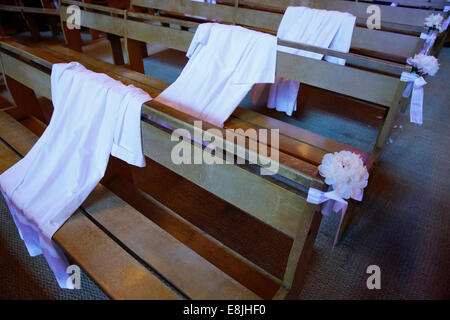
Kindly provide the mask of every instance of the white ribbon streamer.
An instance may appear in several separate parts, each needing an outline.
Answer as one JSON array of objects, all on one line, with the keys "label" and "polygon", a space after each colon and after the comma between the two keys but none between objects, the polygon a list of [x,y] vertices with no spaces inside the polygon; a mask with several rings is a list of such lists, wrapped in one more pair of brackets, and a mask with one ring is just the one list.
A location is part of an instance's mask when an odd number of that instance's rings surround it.
[{"label": "white ribbon streamer", "polygon": [[421,124],[423,123],[423,103],[424,91],[423,87],[427,82],[423,78],[423,77],[415,73],[402,72],[400,80],[404,82],[409,82],[403,93],[403,98],[408,98],[412,91],[410,109],[410,120],[412,123]]},{"label": "white ribbon streamer", "polygon": [[434,29],[432,33],[430,34],[421,33],[420,36],[421,39],[425,39],[425,41],[423,49],[422,48],[421,53],[426,54],[428,54],[433,46],[437,37],[437,33]]}]

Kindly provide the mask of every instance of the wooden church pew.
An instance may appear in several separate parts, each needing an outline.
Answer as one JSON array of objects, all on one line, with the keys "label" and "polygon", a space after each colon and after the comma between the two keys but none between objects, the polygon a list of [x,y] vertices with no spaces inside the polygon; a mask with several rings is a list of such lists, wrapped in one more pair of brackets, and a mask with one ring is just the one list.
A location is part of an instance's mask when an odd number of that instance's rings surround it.
[{"label": "wooden church pew", "polygon": [[[378,137],[377,142],[372,152],[363,156],[369,169],[379,155],[395,118],[404,84],[398,81],[399,74],[403,71],[410,72],[410,67],[404,65],[351,53],[345,54],[326,49],[322,49],[304,45],[280,42],[285,45],[327,54],[347,59],[347,65],[357,68],[349,68],[301,58],[280,54],[278,58],[279,62],[277,74],[292,77],[304,83],[344,94],[344,97],[357,97],[357,101],[369,101],[378,109],[381,104],[386,111]],[[145,42],[155,43],[182,51],[186,51],[194,33],[186,31],[197,28],[196,22],[158,16],[151,16],[142,12],[122,12],[123,19],[111,16],[106,9],[102,19],[102,27],[121,36],[124,35],[128,49],[131,69],[143,72],[142,60],[145,55]],[[279,128],[283,136],[281,140],[286,139],[286,145],[285,152],[299,157],[314,164],[319,164],[324,153],[308,152],[308,148],[327,150],[321,141],[327,141],[326,144],[335,145],[334,151],[348,149],[363,154],[360,150],[347,146],[308,131],[259,114],[249,110],[239,109],[235,112],[238,116],[233,115],[226,124],[226,128],[232,128],[236,125],[241,126],[256,126],[263,125],[272,128]],[[403,37],[414,39],[415,46],[410,45],[408,50],[391,42],[392,46],[397,50],[396,54],[404,56],[399,61],[406,60],[407,55],[421,47],[422,43],[417,37],[372,30],[365,30],[372,32],[380,32],[385,35],[392,34],[397,40]],[[396,89],[390,93],[385,91],[379,94],[387,101],[381,103],[372,98],[361,98],[360,93],[369,90],[379,91],[378,85]],[[96,16],[86,14],[84,21],[88,26],[98,25]],[[171,29],[155,24],[144,23],[150,21],[166,24],[171,23],[180,25],[180,30]],[[321,69],[306,82],[303,76],[307,78],[312,75],[301,73],[305,70]],[[339,80],[332,80],[341,72],[342,68],[346,68],[349,73],[347,77],[339,77]],[[302,148],[297,149],[292,146],[291,140],[296,140],[302,142]],[[343,79],[348,83],[341,83],[339,88],[329,88]],[[377,44],[377,50],[382,51],[382,47]],[[346,228],[342,228],[340,237]],[[360,82],[368,81],[363,86]],[[119,10],[113,13],[120,15]],[[375,77],[376,86],[372,82]],[[360,71],[365,74],[357,75]]]},{"label": "wooden church pew", "polygon": [[[440,13],[444,18],[448,17],[448,12],[443,11],[444,5],[440,3],[432,8],[410,7],[394,7],[376,4],[380,10],[381,30],[390,32],[379,38],[384,34],[371,32],[367,28],[367,19],[372,15],[372,11],[367,11],[372,3],[366,2],[335,0],[282,0],[278,1],[258,0],[241,1],[228,0],[218,1],[216,5],[201,3],[190,3],[179,1],[137,0],[147,6],[157,7],[161,14],[186,19],[185,15],[180,15],[181,5],[183,12],[196,11],[196,16],[203,16],[228,20],[233,15],[231,7],[237,6],[240,13],[236,14],[236,24],[263,26],[267,23],[271,24],[270,14],[282,14],[288,6],[305,6],[313,8],[342,11],[351,13],[357,17],[357,26],[354,32],[354,42],[351,47],[361,46],[359,40],[385,43],[393,36],[389,33],[409,34],[417,36],[425,31],[424,22],[426,17],[431,14]],[[436,41],[433,53],[437,56],[442,47],[441,41]],[[440,35],[439,40],[448,36],[448,30]],[[397,41],[393,47],[401,47],[405,45]],[[383,49],[388,53],[394,53],[388,46]],[[221,10],[229,13],[217,12]],[[227,9],[223,4],[229,5]]]},{"label": "wooden church pew", "polygon": [[[237,128],[239,127],[247,129],[250,125],[255,128],[280,129],[280,150],[286,153],[305,160],[319,166],[324,153],[335,152],[345,149],[351,150],[360,154],[364,159],[369,160],[370,154],[339,142],[335,141],[269,117],[238,107],[230,119],[226,123],[226,128]],[[169,86],[170,84],[130,70],[125,67],[115,66],[69,49],[62,46],[54,45],[44,49],[45,52],[49,52],[68,62],[74,60],[79,61],[86,65],[96,68],[106,73],[110,72],[116,76],[124,77],[124,79],[128,79],[128,74],[133,74],[133,79],[139,79],[139,83],[146,83],[151,89],[151,95],[156,96]]]},{"label": "wooden church pew", "polygon": [[[382,106],[388,110],[386,118],[382,127],[374,151],[374,155],[379,152],[387,138],[397,110],[400,96],[405,84],[399,81],[400,72],[410,70],[408,66],[378,59],[369,58],[361,55],[342,53],[326,49],[298,44],[279,41],[280,44],[326,54],[347,59],[348,66],[339,66],[322,61],[318,61],[283,53],[278,54],[277,65],[277,75],[299,81],[303,83]],[[127,20],[125,24],[120,18],[103,15],[104,20],[102,24],[110,31],[123,35],[126,30],[130,63],[130,67],[134,70],[143,72],[143,60],[145,42],[153,43],[177,50],[186,51],[193,36],[193,32],[164,27],[159,25],[146,23],[141,21]],[[193,22],[186,22],[182,20],[156,17],[156,21],[163,21],[177,23],[188,28],[194,28],[197,24]],[[128,17],[153,19],[154,16],[139,13],[127,12]],[[98,21],[97,17],[86,13],[83,20],[90,27],[89,21]],[[345,78],[341,74],[346,74]]]},{"label": "wooden church pew", "polygon": [[121,41],[121,37],[123,37],[123,27],[116,28],[118,23],[109,24],[110,20],[105,15],[100,13],[107,7],[107,12],[110,17],[120,19],[118,15],[123,13],[129,6],[129,0],[108,0],[108,6],[94,4],[89,1],[80,2],[80,1],[69,0],[61,4],[59,13],[62,22],[62,29],[64,33],[66,42],[69,48],[76,50],[81,52],[83,44],[81,36],[81,31],[78,29],[69,30],[66,23],[68,15],[66,10],[69,5],[75,5],[82,8],[80,22],[82,27],[87,27],[91,32],[93,38],[98,37],[98,32],[104,32],[111,46],[113,60],[116,65],[123,65],[124,63]]},{"label": "wooden church pew", "polygon": [[[270,17],[270,13],[276,12],[281,13],[289,6],[303,6],[320,9],[341,11],[351,13],[357,17],[356,23],[361,26],[366,26],[367,18],[372,15],[367,10],[371,3],[357,1],[337,0],[280,0],[276,1],[264,0],[219,0],[216,4],[223,9],[223,5],[227,5],[230,7],[238,6],[243,9],[236,17],[236,23],[248,25],[251,20],[246,20],[245,16],[255,10],[259,10],[266,11],[266,17]],[[381,29],[406,33],[422,32],[423,28],[423,22],[426,16],[430,15],[430,11],[416,8],[400,8],[380,5]],[[205,3],[199,2],[195,2],[191,5],[187,5],[185,1],[171,1],[171,7],[175,10],[164,9],[163,1],[157,0],[142,0],[141,3],[145,3],[149,6],[161,6],[161,10],[165,10],[173,12],[180,12],[179,8],[182,6],[184,10],[191,10],[186,8],[198,8]],[[230,14],[233,11],[229,10]],[[201,17],[205,16],[200,14]]]},{"label": "wooden church pew", "polygon": [[[144,72],[142,59],[147,56],[145,42],[161,44],[179,50],[185,50],[190,42],[190,37],[180,31],[166,30],[153,26],[149,26],[142,23],[138,24],[135,22],[143,22],[158,21],[167,26],[171,21],[179,24],[178,19],[149,15],[141,12],[132,12],[90,5],[89,6],[97,10],[96,14],[92,14],[82,11],[82,21],[84,26],[97,27],[113,34],[117,37],[125,36],[125,45],[130,66],[134,70]],[[408,35],[356,27],[353,38],[351,51],[358,55],[347,56],[347,65],[355,64],[355,66],[369,67],[376,70],[380,62],[378,58],[404,63],[408,57],[412,56],[423,47],[424,41],[417,36]],[[260,12],[255,12],[253,19],[253,25],[266,28],[275,33],[282,16],[281,13],[271,13],[272,19],[266,19],[267,15],[259,16]],[[211,16],[212,5],[191,3],[183,8],[184,12],[198,15],[205,12],[193,11],[192,5],[207,6],[206,16]],[[70,48],[76,49],[76,41],[70,41],[70,37],[80,38],[79,32],[73,29],[70,33],[68,44]],[[113,57],[123,57],[121,44],[113,46]],[[186,21],[181,25],[181,29],[196,28],[197,23]],[[361,55],[375,57],[372,61],[366,60],[361,64],[359,59]],[[212,14],[217,18],[223,17],[223,12],[215,10]],[[160,5],[165,8],[174,4],[170,1],[165,1]],[[132,1],[133,11],[154,10],[150,8],[143,8],[137,10]],[[72,0],[63,0],[63,5],[73,4]],[[381,71],[386,71],[389,66],[384,64]],[[101,17],[97,16],[101,10],[105,11]],[[312,49],[308,46],[304,46],[305,50]],[[67,19],[62,12],[62,20]],[[407,106],[407,101],[403,101],[403,106]],[[128,17],[134,21],[126,21]],[[250,19],[244,15],[243,19]],[[70,44],[75,43],[75,47]],[[310,91],[315,92],[315,89]]]},{"label": "wooden church pew", "polygon": [[[214,299],[251,298],[282,298],[297,294],[306,271],[307,263],[320,221],[320,214],[315,211],[315,206],[305,202],[306,192],[309,187],[324,188],[323,182],[317,175],[317,166],[280,150],[280,172],[270,179],[260,175],[244,165],[198,166],[175,166],[170,159],[170,152],[175,143],[170,140],[170,133],[148,118],[161,120],[175,127],[193,131],[193,118],[161,104],[152,101],[143,105],[144,118],[142,125],[144,152],[154,166],[166,167],[172,174],[167,173],[167,179],[174,174],[206,191],[212,201],[224,201],[232,205],[229,214],[239,209],[254,221],[249,226],[260,223],[260,228],[273,231],[284,239],[289,239],[288,256],[284,261],[281,273],[271,273],[219,241],[210,237],[181,218],[176,218],[178,228],[182,225],[196,234],[195,238],[169,234],[145,216],[103,187],[99,186],[82,206],[84,215],[111,238],[147,268],[151,269],[159,278],[179,295],[186,298]],[[68,53],[81,57],[80,62],[94,71],[104,72],[126,84],[132,84],[142,88],[151,94],[155,93],[158,81],[129,70],[122,72],[123,67],[109,65],[102,62],[95,63],[95,59],[66,48],[61,52],[27,47],[10,41],[1,41],[0,45],[3,70],[7,76],[50,99],[50,69],[52,64],[77,60]],[[59,236],[65,229],[75,232],[77,237],[83,232],[84,225],[76,225],[73,221],[79,221],[79,214],[75,214],[55,235],[55,239],[88,274],[100,274],[109,266],[104,262],[109,260],[102,256],[103,262],[98,265],[94,255],[103,248],[95,248],[95,237],[86,237],[83,247],[73,248],[71,243],[77,238],[70,234]],[[107,293],[112,288],[141,289],[142,297],[148,298],[150,293],[159,298],[177,298],[162,289],[158,281],[155,290],[151,290],[154,281],[149,280],[140,287],[132,269],[124,262],[119,284],[110,279],[96,280]],[[145,207],[164,212],[174,219],[181,215],[153,198]],[[186,239],[194,249],[186,246],[178,239]],[[246,196],[249,186],[253,186],[251,197]],[[255,152],[251,147],[245,147],[246,154]],[[198,241],[208,243],[207,247],[198,245]],[[247,245],[250,254],[255,245]],[[113,265],[120,269],[120,261]],[[244,233],[241,237],[249,237],[243,228]],[[224,254],[228,257],[225,261],[221,258]],[[104,245],[108,252],[110,245]],[[197,243],[192,243],[192,239],[197,239]],[[235,265],[243,266],[236,270]],[[244,282],[249,288],[243,287]],[[125,196],[127,191],[122,189]]]},{"label": "wooden church pew", "polygon": [[[62,28],[62,30],[66,41],[72,49],[80,51],[82,50],[83,43],[80,33],[69,32],[65,23],[58,26],[61,14],[59,9],[56,9],[53,3],[49,0],[41,0],[42,8],[29,7],[21,5],[0,4],[0,11],[5,12],[11,12],[14,14],[18,13],[25,19],[33,41],[41,41],[40,31],[35,18],[38,15],[44,15],[49,17],[49,25],[53,35],[57,36]],[[106,36],[109,41],[115,55],[113,57],[116,64],[124,64],[122,53],[119,55],[115,54],[119,50],[121,51],[120,38],[115,35],[110,33],[106,33]],[[108,6],[112,8],[120,8],[125,9],[129,7],[129,0],[106,0]],[[75,5],[84,5],[87,11],[91,11],[95,10],[89,7],[91,1],[85,0],[82,1],[78,0],[71,3]],[[99,39],[99,30],[91,29],[89,31],[93,40]],[[68,9],[65,6],[63,10]],[[120,46],[120,50],[116,48]]]},{"label": "wooden church pew", "polygon": [[[305,6],[318,9],[333,10],[351,13],[357,17],[356,23],[361,26],[366,26],[367,18],[373,13],[368,11],[368,7],[374,3],[363,1],[331,0],[281,0],[277,1],[263,0],[238,0],[240,5],[256,8],[266,8],[283,11],[289,6]],[[379,5],[381,22],[381,29],[404,33],[415,33],[423,31],[423,24],[426,17],[432,12],[428,9],[424,9],[417,7],[395,7],[384,5]],[[235,0],[221,0],[220,3],[227,3],[234,6]],[[434,7],[432,11],[442,12],[443,6]]]},{"label": "wooden church pew", "polygon": [[[105,28],[105,30],[117,33],[124,36],[125,30],[130,38],[135,36],[130,31],[129,25],[133,26],[134,22],[128,21],[124,26],[124,22],[120,17],[116,17],[112,15],[119,15],[125,11],[109,9],[110,16],[106,15],[102,16],[100,20],[96,14],[88,15],[89,14],[83,15],[82,21],[91,27],[100,25]],[[264,124],[271,123],[273,127],[281,127],[284,131],[289,133],[296,132],[297,136],[299,136],[302,141],[305,141],[305,145],[312,144],[314,149],[318,143],[318,141],[323,141],[323,139],[318,138],[310,132],[297,128],[294,130],[289,126],[281,122],[274,119],[266,120],[267,117],[263,117]],[[394,64],[390,65],[383,62],[381,64],[378,60],[369,61],[357,55],[346,55],[347,60],[351,63],[353,60],[356,64],[361,62],[368,64],[372,67],[379,68],[398,74],[400,67]],[[302,148],[300,152],[295,152],[300,156],[314,163],[320,163],[320,153],[313,157],[312,158],[311,153],[303,151],[306,148]],[[172,45],[176,45],[176,48],[186,48],[190,40],[183,36],[184,37],[178,37],[176,42],[172,42]],[[241,112],[249,114],[251,119],[256,122],[258,117],[262,116],[246,110]],[[142,17],[142,14],[132,13],[130,11],[129,15],[136,17]],[[247,123],[239,120],[232,120],[229,125],[232,126],[236,122]],[[392,112],[387,118],[391,123],[393,119]],[[373,154],[376,155],[379,153],[379,148],[375,148]],[[186,22],[187,26],[191,27],[197,24]],[[385,140],[387,136],[385,126],[383,135]],[[161,21],[171,21],[166,18],[162,18]],[[369,159],[373,160],[374,157],[367,156],[366,159]],[[162,33],[161,38],[165,37],[165,33]],[[322,52],[326,53],[325,48]],[[91,5],[93,9],[95,5]],[[377,145],[383,144],[381,142]],[[96,9],[100,9],[97,6]],[[162,29],[156,29],[159,31]],[[292,152],[292,150],[288,152]]]},{"label": "wooden church pew", "polygon": [[[288,45],[291,46],[328,54],[347,59],[348,66],[352,64],[359,68],[354,68],[332,65],[322,61],[313,61],[309,59],[289,55],[279,54],[277,74],[299,80],[303,83],[334,91],[349,97],[356,97],[363,92],[381,90],[378,95],[387,101],[381,103],[387,110],[376,144],[372,152],[368,154],[300,128],[295,127],[269,117],[264,116],[249,110],[237,109],[238,117],[232,116],[226,124],[226,128],[233,128],[235,124],[242,126],[250,125],[258,127],[262,122],[265,127],[278,128],[283,135],[282,140],[287,139],[285,152],[296,155],[309,162],[319,165],[324,153],[306,151],[311,148],[316,150],[320,149],[324,150],[322,141],[327,141],[327,144],[336,146],[332,152],[347,149],[363,154],[366,164],[369,168],[379,155],[391,128],[397,111],[401,93],[404,87],[404,83],[399,82],[398,76],[403,71],[409,71],[410,67],[377,59],[369,59],[362,55],[337,53],[327,49],[320,49],[308,46],[289,43]],[[129,50],[130,66],[136,70],[143,71],[142,60],[145,54],[143,49],[146,42],[155,43],[182,51],[186,51],[194,33],[185,30],[196,28],[197,23],[164,17],[151,16],[141,13],[127,12],[127,16],[139,19],[151,19],[155,17],[158,22],[179,24],[184,30],[177,30],[149,24],[139,20],[135,21],[128,20],[126,23],[119,18],[104,15],[103,23],[109,27],[111,31],[126,35]],[[300,148],[292,147],[292,140],[299,141],[304,145]],[[96,17],[86,15],[84,21],[95,23]],[[369,98],[362,98],[377,104],[376,108],[379,108],[380,102],[375,100],[373,96]],[[342,75],[342,70],[349,72],[347,76],[336,79],[337,75]],[[314,76],[309,71],[306,75],[304,70],[316,70],[321,69]],[[388,88],[391,92],[385,91],[378,86]],[[329,88],[339,83],[339,88]],[[378,72],[369,72],[364,69],[370,69]],[[346,215],[346,219],[351,216]]]},{"label": "wooden church pew", "polygon": [[[423,45],[423,41],[416,34],[415,36],[377,30],[371,30],[361,27],[356,27],[354,33],[352,44],[352,51],[361,52],[365,55],[376,57],[398,62],[404,62],[409,57],[420,50]],[[132,10],[125,10],[90,4],[78,3],[80,7],[95,9],[97,12],[88,12],[81,9],[81,23],[83,27],[95,28],[111,34],[133,40],[138,36],[133,29],[134,22],[125,22],[127,17],[144,22],[159,21],[166,25],[172,21],[170,17],[157,16],[136,12],[139,3],[132,2]],[[265,13],[261,16],[259,10],[250,10],[257,13],[253,13],[254,19],[257,23],[253,23],[256,27],[265,29],[269,32],[275,33],[281,20],[282,13]],[[77,1],[69,0],[62,0],[62,6],[77,4]],[[192,9],[189,5],[182,9],[191,14],[195,14],[197,10]],[[70,30],[71,36],[76,39],[80,37],[78,30]],[[221,9],[213,11],[214,16],[219,18],[223,16]],[[61,17],[62,21],[66,21],[67,17],[65,10],[61,10]],[[184,27],[194,27],[198,24],[186,21]],[[170,6],[171,1],[163,2],[164,7]],[[74,49],[72,42],[68,38],[68,46]],[[267,19],[267,14],[270,14],[271,19]],[[198,3],[201,5],[207,5],[209,4]],[[223,18],[229,17],[229,13]]]},{"label": "wooden church pew", "polygon": [[[446,19],[449,15],[449,10],[450,6],[447,0],[432,0],[428,1],[420,0],[400,0],[394,2],[398,5],[396,7],[400,9],[403,8],[407,9],[411,8],[415,8],[429,11],[429,14],[438,14],[442,15]],[[449,36],[449,28],[443,32],[438,34],[434,45],[428,53],[429,54],[438,57],[440,52],[442,49]],[[392,1],[382,0],[381,1],[377,1],[378,5],[380,2],[387,6],[391,5]],[[372,0],[365,0],[365,2],[375,2]]]},{"label": "wooden church pew", "polygon": [[37,23],[36,16],[41,15],[48,17],[49,25],[53,35],[57,35],[59,32],[57,25],[59,13],[59,10],[55,9],[51,3],[47,0],[41,0],[42,8],[36,7],[27,7],[22,5],[0,4],[0,11],[6,12],[10,12],[17,16],[21,16],[26,23],[31,35],[33,41],[40,41],[41,37],[39,27]]},{"label": "wooden church pew", "polygon": [[[326,6],[322,6],[320,0],[307,2],[297,1],[290,2],[282,1],[275,2],[259,0],[249,1],[239,1],[239,4],[245,6],[235,8],[228,5],[203,3],[184,0],[170,0],[166,1],[154,0],[133,0],[131,3],[132,8],[152,8],[160,11],[168,11],[181,17],[182,12],[188,14],[246,26],[255,28],[272,33],[276,33],[284,11],[288,5],[305,5],[311,7],[325,8],[332,10],[339,10],[341,7]],[[382,30],[373,30],[367,29],[365,23],[355,26],[351,47],[353,51],[362,53],[369,56],[388,59],[393,61],[402,62],[408,57],[421,48],[423,42],[417,37],[418,33],[410,35]],[[339,3],[343,3],[346,5],[339,11],[347,11],[357,16],[359,11],[356,12],[350,9],[354,3],[339,0]],[[423,23],[419,28],[417,25],[417,31],[424,31]],[[234,1],[221,1],[220,3],[230,3]],[[251,7],[245,7],[246,4],[251,4]],[[267,7],[274,9],[268,12]]]}]

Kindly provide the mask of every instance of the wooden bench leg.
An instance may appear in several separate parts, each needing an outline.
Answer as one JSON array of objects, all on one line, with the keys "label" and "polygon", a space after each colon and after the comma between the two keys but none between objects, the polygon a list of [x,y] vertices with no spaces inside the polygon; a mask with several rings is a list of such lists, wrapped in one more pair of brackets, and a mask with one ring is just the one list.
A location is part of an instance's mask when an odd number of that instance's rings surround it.
[{"label": "wooden bench leg", "polygon": [[447,29],[447,31],[440,35],[437,40],[437,43],[435,43],[434,48],[432,49],[432,53],[437,59],[442,49],[449,37],[450,33]]},{"label": "wooden bench leg", "polygon": [[60,32],[60,29],[58,27],[58,18],[54,17],[50,17],[49,19],[49,23],[50,29],[52,33],[53,36],[58,36]]},{"label": "wooden bench leg", "polygon": [[6,33],[2,25],[0,23],[0,36],[6,36]]},{"label": "wooden bench leg", "polygon": [[36,42],[41,40],[41,37],[39,27],[36,20],[34,16],[30,14],[24,13],[24,17],[28,26],[31,36],[33,41],[37,41]]},{"label": "wooden bench leg", "polygon": [[92,40],[96,40],[99,39],[100,32],[99,30],[91,29],[90,30],[91,38]]},{"label": "wooden bench leg", "polygon": [[63,28],[67,43],[67,46],[71,49],[77,51],[82,52],[82,44],[81,33],[80,29],[71,29],[73,30],[68,29],[65,22],[62,22]]},{"label": "wooden bench leg", "polygon": [[405,113],[410,103],[411,99],[410,96],[409,98],[405,98],[401,99],[400,104],[400,109],[401,113]]},{"label": "wooden bench leg", "polygon": [[112,156],[111,156],[108,163],[107,169],[104,176],[100,182],[100,183],[105,184],[112,179],[118,176],[123,177],[128,180],[132,182],[134,182],[133,176],[129,165],[123,161],[119,159]]},{"label": "wooden bench leg", "polygon": [[347,211],[342,220],[339,227],[339,231],[337,235],[335,245],[338,245],[342,238],[345,234],[347,230],[349,224],[352,219],[352,212],[353,206],[349,205],[347,209]]},{"label": "wooden bench leg", "polygon": [[379,132],[375,146],[374,148],[383,149],[385,143],[388,138],[392,128],[398,111],[400,107],[400,105],[402,94],[406,86],[407,85],[403,82],[398,85],[396,93],[392,103],[390,107],[387,111],[386,116],[382,125]]},{"label": "wooden bench leg", "polygon": [[[59,31],[58,24],[59,18],[51,16],[49,17],[48,18],[48,23],[53,36],[55,36],[59,35]],[[49,0],[41,0],[42,6],[44,8],[55,9],[55,7],[51,1]]]},{"label": "wooden bench leg", "polygon": [[5,74],[5,79],[7,86],[14,101],[17,107],[8,111],[13,117],[19,120],[28,116],[32,115],[46,124],[46,119],[43,113],[37,98],[33,90],[27,87],[21,83],[6,75]]},{"label": "wooden bench leg", "polygon": [[307,272],[309,267],[315,241],[320,225],[322,215],[319,211],[315,211],[310,227],[309,231],[304,242],[304,244],[299,257],[294,276],[291,289],[288,291],[282,287],[274,298],[275,299],[298,299],[298,296],[303,288],[306,278]]},{"label": "wooden bench leg", "polygon": [[304,110],[308,104],[308,100],[311,95],[309,86],[307,85],[301,84],[299,88],[299,90],[297,94],[297,110],[293,112],[296,113],[301,114]]},{"label": "wooden bench leg", "polygon": [[131,39],[128,39],[128,50],[130,62],[130,68],[136,72],[145,73],[143,61],[143,58],[148,56],[146,45],[144,42],[139,41]]},{"label": "wooden bench leg", "polygon": [[123,52],[122,50],[121,39],[119,36],[109,33],[106,34],[108,40],[109,40],[112,50],[113,56],[113,60],[115,65],[123,65],[124,63]]}]

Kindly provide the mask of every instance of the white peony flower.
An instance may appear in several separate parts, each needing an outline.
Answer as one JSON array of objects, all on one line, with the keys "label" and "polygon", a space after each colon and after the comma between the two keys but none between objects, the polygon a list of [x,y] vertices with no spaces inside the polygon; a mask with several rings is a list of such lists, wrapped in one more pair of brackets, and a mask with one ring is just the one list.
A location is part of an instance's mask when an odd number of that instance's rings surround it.
[{"label": "white peony flower", "polygon": [[361,194],[364,188],[367,186],[369,174],[361,159],[360,155],[354,153],[349,151],[339,151],[341,152],[329,153],[324,156],[321,164],[318,168],[321,176],[325,177],[325,183],[332,186],[335,191],[344,199],[354,198],[358,198]]},{"label": "white peony flower", "polygon": [[435,28],[440,32],[444,31],[442,29],[443,17],[442,15],[438,13],[439,14],[432,14],[425,18],[425,26],[429,27],[430,28]]},{"label": "white peony flower", "polygon": [[419,72],[423,74],[427,74],[431,76],[434,76],[437,72],[439,70],[439,66],[438,61],[434,56],[425,55],[421,53],[415,55],[414,58],[408,58],[407,63],[417,68]]}]

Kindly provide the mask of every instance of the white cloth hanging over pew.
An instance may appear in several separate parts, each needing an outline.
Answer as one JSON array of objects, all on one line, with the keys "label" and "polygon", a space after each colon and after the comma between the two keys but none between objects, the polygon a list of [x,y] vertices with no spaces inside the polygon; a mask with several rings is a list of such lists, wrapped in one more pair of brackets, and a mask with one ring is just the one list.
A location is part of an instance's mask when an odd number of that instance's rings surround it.
[{"label": "white cloth hanging over pew", "polygon": [[142,152],[140,121],[141,104],[152,98],[145,92],[132,86],[126,86],[104,74],[95,73],[74,62],[66,64],[53,64],[51,76],[51,88],[54,111],[49,125],[43,134],[26,156],[0,176],[0,188],[23,240],[31,256],[35,256],[43,253],[61,288],[72,288],[73,284],[68,281],[69,276],[66,272],[68,263],[61,249],[51,239],[54,234],[83,202],[104,175],[110,154],[139,167],[145,166],[145,159]]},{"label": "white cloth hanging over pew", "polygon": [[256,83],[274,83],[275,77],[277,40],[275,36],[237,26],[224,25],[215,23],[205,23],[199,25],[186,55],[190,58],[177,80],[159,95],[155,100],[210,123],[222,127],[224,122],[232,113],[251,88]]},{"label": "white cloth hanging over pew", "polygon": [[[283,17],[277,32],[277,37],[282,40],[300,43],[324,48],[328,48],[342,52],[349,52],[356,17],[348,13],[335,11],[331,11],[302,7],[288,7]],[[290,116],[296,110],[297,104],[297,96],[300,83],[296,81],[285,79],[280,77],[276,77],[276,83],[271,86],[268,103],[268,107],[284,112]],[[319,60],[323,58],[322,54],[315,53],[283,46],[278,46],[279,51]],[[264,88],[260,85],[256,85],[252,93],[253,102],[256,103],[259,99]],[[344,65],[346,60],[326,55],[325,60],[329,62]]]}]

